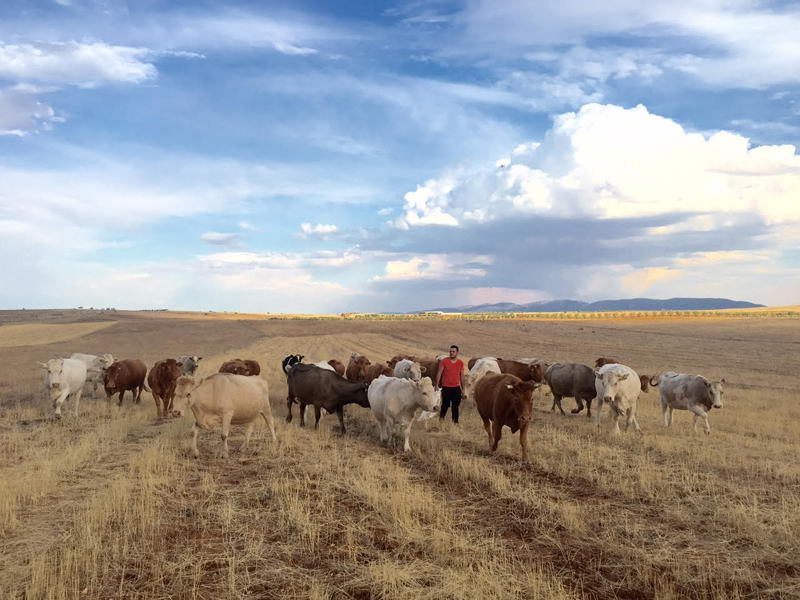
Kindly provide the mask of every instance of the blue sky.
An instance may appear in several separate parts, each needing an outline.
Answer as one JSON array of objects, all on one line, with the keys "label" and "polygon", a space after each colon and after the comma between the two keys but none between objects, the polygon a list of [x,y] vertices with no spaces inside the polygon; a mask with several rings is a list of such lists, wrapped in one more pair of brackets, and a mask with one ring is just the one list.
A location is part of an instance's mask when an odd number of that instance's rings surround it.
[{"label": "blue sky", "polygon": [[592,8],[582,2],[250,2],[71,0],[11,0],[0,4],[0,273],[0,307],[100,306],[278,312],[398,311],[486,302],[633,297],[722,296],[777,305],[800,302],[800,66],[800,8],[796,3],[701,0],[658,4],[617,0]]}]

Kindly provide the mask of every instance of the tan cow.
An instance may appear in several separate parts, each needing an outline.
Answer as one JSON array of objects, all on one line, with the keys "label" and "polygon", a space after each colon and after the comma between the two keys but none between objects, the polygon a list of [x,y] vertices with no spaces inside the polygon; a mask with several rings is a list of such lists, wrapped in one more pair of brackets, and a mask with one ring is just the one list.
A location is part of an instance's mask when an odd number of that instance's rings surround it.
[{"label": "tan cow", "polygon": [[193,377],[181,376],[177,381],[173,406],[173,414],[180,417],[190,408],[194,416],[192,448],[195,457],[199,457],[197,442],[200,428],[210,430],[220,425],[222,430],[223,457],[228,458],[228,446],[227,441],[231,425],[246,425],[245,440],[241,449],[247,448],[257,418],[261,415],[269,429],[273,440],[277,442],[269,398],[268,384],[264,378],[223,373],[216,373],[197,382]]}]

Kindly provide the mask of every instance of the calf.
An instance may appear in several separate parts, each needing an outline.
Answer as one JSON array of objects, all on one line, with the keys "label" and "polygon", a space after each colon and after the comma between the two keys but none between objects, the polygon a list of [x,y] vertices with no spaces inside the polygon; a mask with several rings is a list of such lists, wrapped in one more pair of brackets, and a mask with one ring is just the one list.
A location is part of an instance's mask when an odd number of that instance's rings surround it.
[{"label": "calf", "polygon": [[508,426],[513,434],[519,429],[521,454],[523,460],[527,460],[527,429],[533,413],[533,391],[542,384],[531,381],[523,381],[512,374],[488,374],[477,382],[475,390],[475,399],[477,408],[488,436],[492,453],[496,451],[502,434],[502,426]]},{"label": "calf", "polygon": [[615,363],[603,366],[595,371],[595,379],[597,402],[596,423],[599,428],[601,422],[603,403],[609,403],[614,416],[614,434],[620,434],[619,421],[622,416],[626,416],[626,432],[632,423],[638,433],[642,433],[636,418],[638,396],[641,392],[641,386],[638,374],[629,367]]},{"label": "calf", "polygon": [[181,355],[177,357],[176,360],[183,375],[187,375],[194,376],[199,366],[199,362],[204,357],[198,356]]},{"label": "calf", "polygon": [[591,417],[591,404],[596,395],[595,376],[594,371],[588,366],[576,363],[555,363],[547,368],[545,372],[545,380],[549,386],[553,395],[553,402],[551,411],[558,407],[562,415],[565,414],[560,400],[565,397],[574,397],[577,405],[571,412],[575,414],[580,413],[584,408],[585,401],[587,409],[587,417]]},{"label": "calf", "polygon": [[231,425],[246,425],[245,438],[242,449],[248,446],[256,420],[259,416],[263,418],[270,432],[273,442],[277,442],[269,398],[268,384],[263,378],[223,373],[215,373],[197,382],[194,378],[187,376],[180,376],[176,384],[173,414],[180,417],[190,408],[196,420],[192,428],[192,450],[195,457],[200,457],[197,442],[200,429],[210,430],[221,424],[223,449],[223,457],[228,458],[228,438]]},{"label": "calf", "polygon": [[180,363],[174,359],[168,358],[155,363],[148,373],[147,380],[157,408],[158,417],[166,417],[171,415],[176,383],[179,377],[183,375]]},{"label": "calf", "polygon": [[119,393],[119,406],[121,406],[123,401],[124,393],[130,390],[133,396],[133,401],[138,404],[140,400],[142,390],[145,389],[145,379],[147,372],[147,367],[140,359],[125,359],[112,363],[104,372],[103,379],[105,392],[108,398],[111,398],[115,393]]},{"label": "calf", "polygon": [[369,404],[378,423],[381,442],[390,442],[396,425],[402,425],[404,432],[404,451],[410,451],[409,437],[417,409],[430,413],[438,412],[440,395],[435,392],[430,378],[425,377],[418,381],[393,377],[380,376],[369,384],[368,397]]},{"label": "calf", "polygon": [[315,428],[318,428],[322,408],[331,413],[335,412],[339,419],[342,436],[346,432],[344,424],[343,407],[348,404],[355,403],[365,408],[369,407],[367,392],[368,383],[362,382],[351,382],[332,371],[321,369],[315,366],[298,363],[292,367],[287,376],[288,389],[287,402],[288,412],[286,422],[292,422],[292,403],[297,402],[300,406],[300,425],[305,426],[305,409],[307,405],[313,404],[315,408]]},{"label": "calf", "polygon": [[371,363],[366,357],[354,352],[351,356],[345,373],[347,379],[354,382],[362,381],[366,381],[367,375],[367,369]]},{"label": "calf", "polygon": [[74,399],[75,405],[75,417],[79,415],[79,404],[87,376],[86,365],[81,359],[50,359],[47,363],[38,363],[45,371],[45,384],[53,404],[55,417],[62,418],[61,408],[64,402],[70,397]]},{"label": "calf", "polygon": [[680,374],[673,372],[667,372],[650,380],[651,385],[659,387],[664,423],[665,427],[671,426],[673,409],[688,410],[694,414],[694,432],[696,433],[698,421],[703,419],[705,435],[710,434],[710,427],[708,419],[708,412],[713,408],[721,409],[723,405],[722,401],[724,378],[717,382],[710,382],[705,378],[699,375]]}]

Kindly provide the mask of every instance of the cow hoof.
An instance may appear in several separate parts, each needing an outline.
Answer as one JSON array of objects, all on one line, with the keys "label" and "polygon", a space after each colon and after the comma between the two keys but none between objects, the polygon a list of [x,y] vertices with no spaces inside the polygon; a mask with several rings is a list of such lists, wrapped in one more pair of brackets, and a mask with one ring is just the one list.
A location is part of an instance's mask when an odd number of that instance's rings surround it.
[{"label": "cow hoof", "polygon": [[582,412],[583,409],[577,408],[573,409],[571,411],[572,414],[577,414],[581,412]]}]

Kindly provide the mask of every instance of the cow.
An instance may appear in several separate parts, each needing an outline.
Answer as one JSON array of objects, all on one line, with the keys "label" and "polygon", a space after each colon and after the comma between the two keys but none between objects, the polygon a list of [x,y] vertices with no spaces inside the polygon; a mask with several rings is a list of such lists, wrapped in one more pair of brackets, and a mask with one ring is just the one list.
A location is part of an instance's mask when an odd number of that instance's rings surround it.
[{"label": "cow", "polygon": [[345,366],[342,362],[335,359],[331,359],[327,361],[330,366],[333,367],[334,371],[341,376],[345,377]]},{"label": "cow", "polygon": [[409,359],[403,359],[397,362],[396,362],[393,368],[393,376],[397,378],[408,379],[415,381],[420,381],[423,375],[426,374],[426,368],[421,366],[420,364]]},{"label": "cow", "polygon": [[436,381],[436,378],[438,374],[439,364],[441,360],[448,355],[440,355],[431,359],[427,359],[423,358],[416,361],[420,364],[421,369],[424,368],[427,375],[430,376],[435,385]]},{"label": "cow", "polygon": [[286,419],[287,423],[292,422],[292,403],[297,402],[300,406],[300,427],[305,426],[305,407],[312,403],[315,408],[315,429],[318,428],[322,408],[331,413],[335,412],[339,419],[342,436],[346,433],[344,422],[343,407],[348,404],[355,403],[365,408],[369,408],[367,393],[368,384],[364,382],[357,382],[349,381],[334,372],[319,368],[313,365],[299,363],[294,365],[288,374],[287,379],[288,386],[287,405],[288,413]]},{"label": "cow", "polygon": [[483,358],[491,359],[496,361],[501,360],[503,360],[496,357],[491,356],[487,356],[485,357],[478,357],[472,358],[468,361],[467,366],[468,369],[471,370],[477,362]]},{"label": "cow", "polygon": [[395,367],[397,363],[403,360],[409,360],[416,363],[417,359],[411,355],[398,354],[391,358],[387,363],[391,368]]},{"label": "cow", "polygon": [[541,384],[544,380],[544,374],[545,368],[543,363],[539,361],[528,363],[513,360],[495,359],[502,373],[511,374],[524,381],[533,381]]},{"label": "cow", "polygon": [[389,367],[387,363],[376,363],[368,366],[366,370],[365,382],[369,383],[381,376],[393,377],[394,373],[393,369]]},{"label": "cow", "polygon": [[91,385],[93,395],[97,394],[98,389],[102,384],[103,370],[109,366],[114,362],[114,357],[110,354],[95,355],[80,353],[74,353],[68,358],[79,360],[85,364],[87,372],[86,381],[86,386]]},{"label": "cow", "polygon": [[527,462],[527,429],[533,414],[533,391],[542,384],[532,381],[523,381],[512,374],[487,374],[478,381],[475,387],[475,400],[478,411],[489,439],[491,451],[496,451],[501,438],[503,426],[508,426],[512,433],[520,432],[521,458]]},{"label": "cow", "polygon": [[614,434],[620,435],[619,421],[622,416],[626,416],[626,422],[625,431],[632,423],[637,432],[641,433],[641,429],[636,418],[638,396],[641,392],[641,386],[639,375],[630,367],[616,363],[605,365],[594,371],[597,402],[595,421],[599,429],[601,422],[603,404],[608,403],[612,410],[614,418]]},{"label": "cow", "polygon": [[378,422],[381,442],[390,443],[393,437],[395,425],[401,425],[404,431],[404,452],[410,451],[409,437],[417,409],[427,412],[438,412],[440,399],[440,395],[435,392],[430,378],[426,377],[416,381],[406,378],[381,376],[369,383],[368,394],[368,400],[374,416]]},{"label": "cow", "polygon": [[105,392],[108,398],[111,398],[115,393],[119,393],[119,406],[122,405],[124,394],[126,391],[130,390],[133,396],[133,401],[138,404],[140,400],[142,390],[146,389],[145,384],[145,379],[147,372],[147,367],[140,359],[125,359],[116,361],[104,370],[103,379]]},{"label": "cow", "polygon": [[150,388],[157,409],[158,417],[168,417],[171,413],[175,392],[175,388],[178,378],[186,374],[182,372],[182,365],[175,359],[169,358],[163,360],[157,361],[150,370],[147,377],[147,383]]},{"label": "cow", "polygon": [[501,370],[496,359],[489,357],[484,357],[475,361],[465,377],[465,387],[464,394],[466,398],[474,400],[474,386],[482,377],[489,373],[501,374]]},{"label": "cow", "polygon": [[87,370],[86,365],[82,360],[70,358],[49,359],[46,363],[38,363],[45,371],[45,384],[53,404],[55,417],[60,419],[62,415],[61,409],[64,402],[71,397],[75,404],[75,416],[78,417],[80,400],[87,378]]},{"label": "cow", "polygon": [[345,374],[346,379],[354,382],[361,381],[365,381],[367,376],[367,368],[371,363],[366,357],[354,352],[351,355]]},{"label": "cow", "polygon": [[595,362],[595,368],[599,368],[607,364],[617,364],[620,362],[616,358],[604,357],[598,357]]},{"label": "cow", "polygon": [[694,413],[694,432],[696,433],[698,421],[703,420],[705,435],[710,434],[710,427],[708,419],[708,412],[713,408],[723,409],[722,397],[725,380],[710,382],[705,377],[698,375],[681,374],[673,372],[666,372],[659,376],[650,379],[650,384],[659,387],[662,410],[665,428],[671,426],[673,409],[688,410]]},{"label": "cow", "polygon": [[288,375],[288,373],[295,364],[302,363],[302,359],[304,358],[304,355],[295,354],[286,356],[282,361],[282,369],[284,373]]},{"label": "cow", "polygon": [[571,411],[574,415],[583,411],[585,401],[587,409],[587,417],[591,417],[591,405],[596,393],[595,378],[594,371],[588,366],[577,363],[556,363],[549,366],[546,370],[544,379],[550,388],[553,396],[552,412],[557,406],[563,416],[565,413],[560,400],[565,397],[575,397],[577,407]]},{"label": "cow", "polygon": [[218,372],[242,375],[247,376],[256,376],[260,374],[260,366],[258,362],[254,360],[244,360],[237,358],[225,362],[221,365]]},{"label": "cow", "polygon": [[177,356],[176,360],[183,375],[187,375],[194,376],[199,366],[199,362],[202,360],[202,356],[187,355]]},{"label": "cow", "polygon": [[241,450],[247,449],[256,420],[261,415],[269,429],[273,442],[277,442],[269,398],[268,384],[264,378],[224,373],[215,373],[197,382],[192,376],[183,376],[177,378],[173,414],[180,417],[190,408],[196,420],[192,428],[192,450],[195,458],[200,458],[197,442],[200,429],[210,430],[220,425],[224,459],[228,457],[228,438],[231,425],[246,425],[245,438]]},{"label": "cow", "polygon": [[312,364],[317,367],[320,368],[331,371],[336,372],[335,368],[326,361],[320,361]]}]

